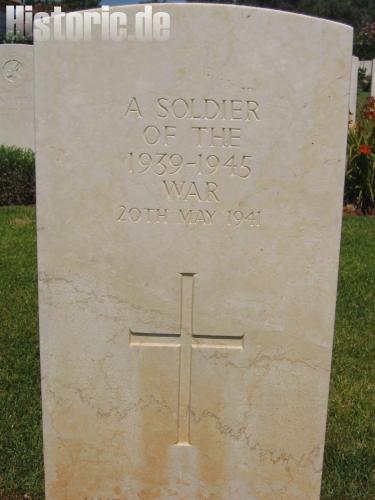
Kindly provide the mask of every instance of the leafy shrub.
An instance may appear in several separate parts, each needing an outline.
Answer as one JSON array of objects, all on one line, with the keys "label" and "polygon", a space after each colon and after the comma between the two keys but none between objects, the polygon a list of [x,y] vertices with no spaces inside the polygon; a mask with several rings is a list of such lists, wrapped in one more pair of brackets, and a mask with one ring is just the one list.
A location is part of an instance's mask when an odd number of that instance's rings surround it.
[{"label": "leafy shrub", "polygon": [[363,23],[360,29],[355,31],[355,37],[354,44],[355,48],[354,53],[360,56],[360,59],[369,60],[375,58],[375,20],[371,20]]},{"label": "leafy shrub", "polygon": [[0,148],[0,205],[6,205],[35,204],[35,156],[32,150],[19,148],[14,146],[6,146],[2,145]]},{"label": "leafy shrub", "polygon": [[375,97],[369,97],[360,111],[357,123],[353,127],[349,129],[348,140],[347,165],[344,202],[355,206],[358,210],[364,214],[375,213]]},{"label": "leafy shrub", "polygon": [[31,43],[26,37],[18,32],[14,33],[16,34],[5,34],[5,38],[3,35],[2,42],[2,43],[9,44],[27,44]]}]

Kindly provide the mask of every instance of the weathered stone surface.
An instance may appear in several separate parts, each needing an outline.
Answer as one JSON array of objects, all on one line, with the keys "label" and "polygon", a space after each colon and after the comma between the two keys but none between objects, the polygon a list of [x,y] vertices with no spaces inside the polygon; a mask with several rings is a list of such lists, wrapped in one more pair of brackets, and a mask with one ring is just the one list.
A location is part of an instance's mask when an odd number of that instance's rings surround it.
[{"label": "weathered stone surface", "polygon": [[1,117],[0,124],[0,144],[12,145],[34,149],[34,107],[33,84],[33,48],[31,45],[19,44],[0,44],[0,113]]},{"label": "weathered stone surface", "polygon": [[[164,42],[37,43],[36,48],[37,164],[40,319],[47,499],[153,499],[298,500],[319,498],[329,382],[339,250],[352,45],[351,28],[318,19],[262,9],[203,5],[161,5],[153,7],[171,14],[171,40]],[[121,7],[131,17],[139,6]]]}]

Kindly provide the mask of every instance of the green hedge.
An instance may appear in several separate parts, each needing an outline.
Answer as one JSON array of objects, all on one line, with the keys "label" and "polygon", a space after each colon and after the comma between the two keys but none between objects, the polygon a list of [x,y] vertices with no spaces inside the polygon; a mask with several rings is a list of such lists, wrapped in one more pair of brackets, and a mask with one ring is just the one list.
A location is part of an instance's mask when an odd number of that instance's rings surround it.
[{"label": "green hedge", "polygon": [[2,145],[0,148],[0,205],[27,205],[35,203],[35,156],[32,150],[19,148],[14,146],[6,146]]}]

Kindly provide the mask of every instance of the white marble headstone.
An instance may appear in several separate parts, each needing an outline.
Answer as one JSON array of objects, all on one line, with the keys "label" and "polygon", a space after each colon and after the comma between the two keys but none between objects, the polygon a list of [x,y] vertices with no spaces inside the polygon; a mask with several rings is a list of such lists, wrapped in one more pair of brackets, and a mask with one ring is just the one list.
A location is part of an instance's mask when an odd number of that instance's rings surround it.
[{"label": "white marble headstone", "polygon": [[[347,26],[304,16],[254,8],[189,4],[153,6],[171,15],[171,40],[107,42],[36,43],[37,175],[39,278],[46,490],[48,500],[216,499],[298,500],[319,498],[330,371],[340,236],[353,30]],[[142,6],[117,7],[131,18]]]},{"label": "white marble headstone", "polygon": [[373,61],[371,60],[360,60],[359,63],[359,68],[365,70],[366,74],[366,75],[371,77]]},{"label": "white marble headstone", "polygon": [[33,46],[24,44],[0,44],[0,144],[10,145],[34,149],[34,105]]},{"label": "white marble headstone", "polygon": [[358,79],[359,61],[358,57],[354,56],[352,58],[351,77],[350,88],[349,111],[349,119],[350,125],[354,126],[356,119],[357,98],[358,88]]}]

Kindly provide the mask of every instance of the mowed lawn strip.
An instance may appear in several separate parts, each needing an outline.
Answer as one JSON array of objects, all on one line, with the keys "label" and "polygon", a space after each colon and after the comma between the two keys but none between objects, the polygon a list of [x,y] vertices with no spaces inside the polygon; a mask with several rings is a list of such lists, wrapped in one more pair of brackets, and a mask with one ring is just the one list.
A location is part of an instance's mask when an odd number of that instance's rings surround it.
[{"label": "mowed lawn strip", "polygon": [[35,209],[31,207],[1,207],[0,212],[0,500],[22,498],[21,494],[28,494],[34,499],[43,499],[43,482],[40,381],[37,311],[37,276],[35,222]]},{"label": "mowed lawn strip", "polygon": [[375,494],[375,217],[346,217],[343,222],[337,307],[336,312],[336,331],[333,354],[333,359],[323,478],[322,500],[375,500]]},{"label": "mowed lawn strip", "polygon": [[[339,287],[330,399],[322,493],[321,500],[375,500],[375,334],[375,218],[345,217],[343,224]],[[37,323],[37,290],[35,212],[31,207],[1,207],[0,212],[0,460],[0,500],[21,500],[26,493],[33,499],[43,499],[43,480],[39,358]]]}]

